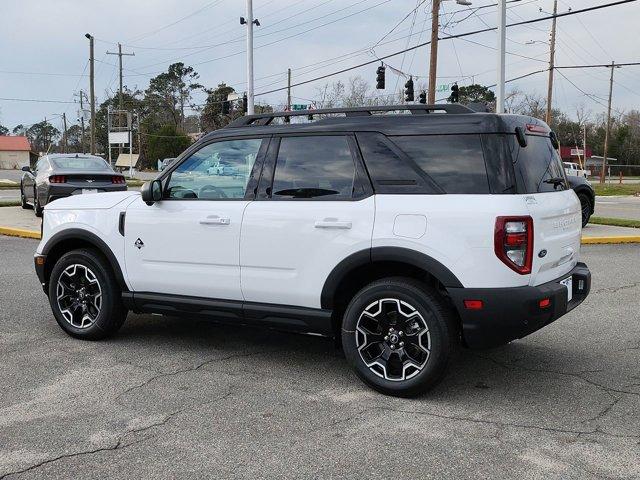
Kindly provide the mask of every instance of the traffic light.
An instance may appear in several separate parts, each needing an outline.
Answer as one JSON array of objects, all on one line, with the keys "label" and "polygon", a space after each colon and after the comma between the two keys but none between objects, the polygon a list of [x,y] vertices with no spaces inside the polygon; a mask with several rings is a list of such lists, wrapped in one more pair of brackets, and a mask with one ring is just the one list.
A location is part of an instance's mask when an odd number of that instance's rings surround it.
[{"label": "traffic light", "polygon": [[419,97],[419,103],[424,104],[428,103],[427,102],[427,96],[426,91],[423,90],[420,94]]},{"label": "traffic light", "polygon": [[226,100],[222,102],[222,112],[225,116],[226,115],[230,114],[230,102]]},{"label": "traffic light", "polygon": [[242,103],[242,108],[243,114],[246,114],[248,109],[248,100],[246,92],[243,96]]},{"label": "traffic light", "polygon": [[376,79],[376,89],[385,89],[385,72],[386,68],[384,65],[380,65],[377,69],[376,74],[377,74]]},{"label": "traffic light", "polygon": [[459,88],[456,81],[454,83],[451,88],[450,102],[453,103],[458,103],[459,101]]},{"label": "traffic light", "polygon": [[405,84],[405,100],[406,102],[410,102],[414,101],[414,84],[411,76],[408,81]]}]

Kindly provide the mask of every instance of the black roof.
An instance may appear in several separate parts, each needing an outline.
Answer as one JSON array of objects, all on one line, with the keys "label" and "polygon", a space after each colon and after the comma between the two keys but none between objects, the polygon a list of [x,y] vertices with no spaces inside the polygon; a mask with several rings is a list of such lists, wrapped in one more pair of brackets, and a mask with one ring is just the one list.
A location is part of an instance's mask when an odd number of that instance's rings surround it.
[{"label": "black roof", "polygon": [[[534,124],[546,126],[542,121],[529,116],[475,112],[467,107],[455,104],[431,105],[404,105],[311,110],[291,112],[277,112],[241,117],[224,128],[212,132],[204,136],[201,140],[223,137],[254,136],[288,133],[328,133],[368,131],[380,132],[389,135],[488,133],[514,133],[515,127],[527,124]],[[274,123],[287,117],[307,116],[313,114],[314,120],[307,123]],[[378,112],[408,112],[412,113],[374,114]],[[433,113],[440,111],[445,113]]]}]

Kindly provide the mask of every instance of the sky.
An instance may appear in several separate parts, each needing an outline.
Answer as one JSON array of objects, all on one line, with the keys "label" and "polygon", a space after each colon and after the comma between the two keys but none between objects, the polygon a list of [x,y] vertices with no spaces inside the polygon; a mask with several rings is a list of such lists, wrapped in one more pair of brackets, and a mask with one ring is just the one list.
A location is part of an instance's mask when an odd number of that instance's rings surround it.
[{"label": "sky", "polygon": [[[84,33],[91,33],[95,38],[96,104],[118,90],[117,57],[106,52],[115,52],[120,41],[124,52],[136,55],[124,57],[124,84],[132,89],[145,89],[150,79],[178,60],[194,67],[200,75],[199,82],[210,88],[224,81],[242,93],[246,88],[245,26],[240,25],[239,17],[245,15],[245,0],[24,0],[20,1],[0,0],[0,124],[12,128],[18,124],[30,125],[46,118],[61,129],[61,115],[65,111],[69,124],[76,123],[78,91],[88,92],[88,63],[89,43]],[[431,0],[254,0],[254,15],[262,25],[255,28],[255,92],[260,93],[286,86],[287,68],[291,68],[293,84],[363,63],[423,42],[430,37]],[[557,66],[634,62],[640,61],[640,45],[637,41],[640,1],[558,19],[556,58]],[[437,84],[495,84],[497,76],[496,32],[489,32],[439,43]],[[606,111],[610,69],[606,68],[556,70],[553,105],[573,116],[580,107],[595,117]],[[550,20],[507,29],[507,80],[548,67]],[[498,24],[496,0],[472,0],[471,7],[458,5],[455,0],[443,0],[441,8],[441,36],[473,31]],[[613,114],[640,108],[640,65],[615,69],[613,96]],[[359,75],[374,87],[377,64],[373,64],[293,88],[293,102],[306,104],[319,98],[325,84]],[[428,45],[384,60],[391,67],[415,78],[418,86],[427,83],[429,51]],[[508,3],[507,23],[544,17],[553,9],[553,0],[522,0]],[[546,98],[547,73],[539,73],[508,84],[507,93],[514,89]],[[612,0],[558,0],[558,13],[611,2]],[[377,94],[390,94],[402,87],[406,78],[387,69],[386,90]],[[284,104],[286,91],[256,96],[257,103]],[[204,103],[204,93],[195,100]]]}]

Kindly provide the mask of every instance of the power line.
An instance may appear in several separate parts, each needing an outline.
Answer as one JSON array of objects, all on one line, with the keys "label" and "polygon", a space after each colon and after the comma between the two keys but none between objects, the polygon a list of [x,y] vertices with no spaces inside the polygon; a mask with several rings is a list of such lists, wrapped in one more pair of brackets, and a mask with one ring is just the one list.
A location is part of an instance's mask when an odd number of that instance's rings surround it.
[{"label": "power line", "polygon": [[[562,17],[576,15],[578,14],[633,2],[638,0],[618,0],[618,1],[571,11],[534,19],[526,20],[506,25],[506,27],[525,25]],[[378,62],[385,59],[390,58],[414,49],[428,45],[432,42],[428,41],[411,47],[385,55],[374,60],[365,62],[354,66],[343,69],[311,79],[299,82],[295,84],[291,85],[292,88],[326,78]],[[440,41],[466,37],[478,34],[497,30],[496,26],[487,28],[439,38]],[[286,89],[288,87],[283,87],[255,94],[257,96],[278,92]]]}]

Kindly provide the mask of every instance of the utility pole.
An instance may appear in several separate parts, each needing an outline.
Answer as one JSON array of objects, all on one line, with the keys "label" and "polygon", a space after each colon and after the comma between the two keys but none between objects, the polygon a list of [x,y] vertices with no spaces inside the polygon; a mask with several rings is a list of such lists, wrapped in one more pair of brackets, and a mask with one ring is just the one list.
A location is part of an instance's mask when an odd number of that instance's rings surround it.
[{"label": "utility pole", "polygon": [[123,110],[123,75],[122,56],[135,56],[135,52],[129,53],[122,53],[122,45],[118,42],[118,52],[111,52],[107,51],[106,54],[109,55],[117,55],[119,58],[119,110]]},{"label": "utility pole", "polygon": [[496,101],[496,114],[504,113],[505,109],[505,61],[506,39],[506,0],[498,0],[498,75]]},{"label": "utility pole", "polygon": [[587,140],[587,132],[586,119],[583,126],[583,153],[584,165],[582,166],[583,170],[586,170],[586,160]]},{"label": "utility pole", "polygon": [[80,100],[80,108],[81,116],[80,114],[81,130],[81,147],[82,153],[85,153],[85,131],[84,116],[83,99],[85,95],[85,94],[81,89],[79,94]]},{"label": "utility pole", "polygon": [[247,52],[247,114],[251,115],[254,114],[254,83],[253,60],[253,25],[260,26],[259,20],[253,18],[253,13],[252,0],[246,0],[246,19],[243,17],[240,18],[241,25],[246,24],[247,28],[246,48]]},{"label": "utility pole", "polygon": [[432,0],[432,20],[431,33],[430,54],[429,69],[428,92],[428,104],[435,104],[436,77],[437,67],[438,41],[440,0]]},{"label": "utility pole", "polygon": [[615,63],[616,62],[612,61],[611,66],[610,83],[609,90],[608,105],[607,114],[603,156],[601,176],[600,179],[600,183],[603,184],[605,183],[607,160],[608,148],[609,137],[610,133],[610,125],[611,109],[612,99],[613,79],[614,73]]},{"label": "utility pole", "polygon": [[94,37],[88,33],[84,36],[89,39],[90,45],[90,106],[91,111],[90,134],[90,153],[94,156],[96,152],[95,140],[95,100],[94,77],[95,74],[94,69]]},{"label": "utility pole", "polygon": [[557,0],[554,0],[552,26],[550,40],[550,57],[549,62],[548,85],[547,103],[545,120],[548,125],[551,125],[552,115],[552,99],[553,89],[554,69],[555,55],[556,33],[556,28]]},{"label": "utility pole", "polygon": [[63,137],[64,153],[67,153],[68,149],[67,125],[66,117],[66,113],[62,113],[63,123]]},{"label": "utility pole", "polygon": [[291,68],[288,68],[288,73],[287,71],[288,76],[287,91],[287,110],[290,111],[291,109]]}]

